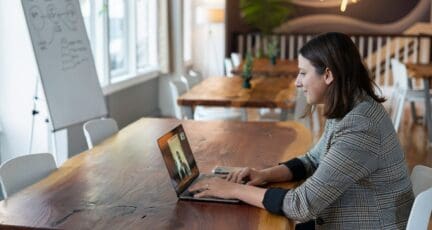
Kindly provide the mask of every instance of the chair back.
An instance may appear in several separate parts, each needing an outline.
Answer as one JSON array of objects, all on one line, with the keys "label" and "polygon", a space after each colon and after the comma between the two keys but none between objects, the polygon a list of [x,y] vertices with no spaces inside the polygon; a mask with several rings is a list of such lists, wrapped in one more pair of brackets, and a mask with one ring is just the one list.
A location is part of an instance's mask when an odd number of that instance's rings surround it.
[{"label": "chair back", "polygon": [[392,60],[391,58],[391,67],[393,79],[393,84],[395,85],[396,83],[400,85],[398,86],[403,89],[408,90],[408,72],[405,64],[401,62],[397,59],[393,58]]},{"label": "chair back", "polygon": [[193,69],[189,69],[187,73],[189,76],[192,76],[199,79],[201,82],[203,79],[203,77],[201,72]]},{"label": "chair back", "polygon": [[3,163],[0,167],[0,179],[1,187],[4,197],[6,198],[32,184],[33,184],[49,175],[53,171],[57,168],[53,155],[49,153],[40,153],[38,154],[32,154],[20,156],[9,160]]},{"label": "chair back", "polygon": [[183,107],[178,105],[177,102],[177,98],[187,92],[188,88],[187,84],[182,80],[170,80],[169,83],[169,85],[171,93],[172,101],[174,109],[175,117],[178,119],[185,119],[185,114],[183,111]]},{"label": "chair back", "polygon": [[432,187],[432,168],[422,165],[416,165],[413,169],[411,175],[410,179],[411,179],[413,186],[413,191],[415,196],[429,188]]},{"label": "chair back", "polygon": [[390,103],[389,114],[393,124],[396,131],[397,132],[400,126],[401,119],[403,114],[405,98],[406,96],[406,90],[399,88],[399,85],[394,85],[394,89],[392,95],[390,99]]},{"label": "chair back", "polygon": [[233,63],[232,65],[231,59],[227,58],[226,57],[224,61],[225,69],[225,75],[229,77],[232,77],[233,76],[232,72],[233,68]]},{"label": "chair back", "polygon": [[197,71],[193,70],[194,69],[189,69],[184,77],[188,84],[190,88],[191,88],[200,83],[203,79],[202,74]]},{"label": "chair back", "polygon": [[240,66],[241,62],[241,57],[239,53],[236,53],[234,52],[230,54],[232,63],[233,65],[233,67],[238,68],[236,67]]},{"label": "chair back", "polygon": [[415,198],[410,214],[407,225],[406,230],[414,230],[423,229],[427,230],[431,214],[432,206],[432,187],[422,192]]},{"label": "chair back", "polygon": [[96,119],[88,121],[83,125],[83,129],[87,144],[89,149],[93,148],[96,145],[100,143],[107,138],[118,132],[118,127],[117,123],[114,119],[110,118],[104,118],[100,119]]}]

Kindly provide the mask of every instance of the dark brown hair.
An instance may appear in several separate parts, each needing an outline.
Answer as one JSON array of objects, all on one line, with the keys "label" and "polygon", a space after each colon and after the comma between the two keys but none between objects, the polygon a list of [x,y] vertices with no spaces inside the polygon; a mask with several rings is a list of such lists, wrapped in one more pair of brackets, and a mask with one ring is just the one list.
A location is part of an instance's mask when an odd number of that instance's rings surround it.
[{"label": "dark brown hair", "polygon": [[328,118],[342,118],[354,107],[356,96],[363,92],[370,96],[376,101],[381,103],[386,100],[382,97],[378,96],[374,91],[375,83],[371,78],[367,69],[363,63],[357,48],[350,38],[350,37],[342,33],[332,32],[318,35],[305,44],[298,52],[314,66],[316,73],[322,75],[328,68],[332,73],[334,80],[329,86],[324,102],[324,115]]}]

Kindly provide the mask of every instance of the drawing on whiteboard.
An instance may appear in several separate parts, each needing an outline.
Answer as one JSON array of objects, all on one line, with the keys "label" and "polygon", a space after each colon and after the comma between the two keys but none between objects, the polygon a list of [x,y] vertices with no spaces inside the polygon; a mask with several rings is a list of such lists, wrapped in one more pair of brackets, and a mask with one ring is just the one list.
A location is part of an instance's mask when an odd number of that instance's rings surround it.
[{"label": "drawing on whiteboard", "polygon": [[57,33],[62,31],[62,29],[60,25],[60,22],[59,17],[62,15],[58,14],[57,9],[54,4],[49,4],[47,7],[47,16],[50,21],[54,24],[53,27],[54,32]]},{"label": "drawing on whiteboard", "polygon": [[77,24],[79,17],[76,11],[77,10],[73,8],[75,7],[70,3],[66,5],[65,9],[65,13],[62,14],[62,16],[63,22],[68,29],[75,31],[77,30]]},{"label": "drawing on whiteboard", "polygon": [[38,6],[35,6],[31,7],[29,11],[30,11],[31,20],[30,22],[32,23],[33,27],[37,29],[38,30],[43,30],[45,25],[45,21],[42,15],[40,8]]},{"label": "drawing on whiteboard", "polygon": [[29,8],[29,14],[31,18],[31,24],[34,29],[37,33],[38,39],[38,48],[41,50],[47,50],[52,44],[56,38],[56,34],[60,33],[65,29],[73,31],[77,31],[79,19],[79,14],[73,4],[70,3],[65,5],[63,12],[59,12],[54,4],[48,4],[46,7],[46,12],[43,12],[40,6],[34,5]]},{"label": "drawing on whiteboard", "polygon": [[86,61],[90,58],[86,55],[88,51],[83,41],[79,39],[75,40],[69,40],[66,38],[62,38],[61,41],[61,56],[62,70],[68,70],[73,69],[77,66]]}]

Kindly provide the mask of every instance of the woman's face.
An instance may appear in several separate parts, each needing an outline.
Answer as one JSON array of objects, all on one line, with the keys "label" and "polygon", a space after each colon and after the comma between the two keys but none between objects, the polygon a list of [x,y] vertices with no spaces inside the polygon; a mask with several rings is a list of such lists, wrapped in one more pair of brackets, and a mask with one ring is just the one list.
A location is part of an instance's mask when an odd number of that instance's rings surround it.
[{"label": "woman's face", "polygon": [[327,68],[323,75],[316,73],[315,67],[311,64],[309,60],[305,58],[301,55],[299,55],[298,64],[299,69],[299,73],[296,79],[296,87],[301,88],[306,96],[307,103],[312,105],[317,104],[322,104],[324,101],[325,94],[329,85],[330,85],[333,80],[333,77],[331,73]]}]

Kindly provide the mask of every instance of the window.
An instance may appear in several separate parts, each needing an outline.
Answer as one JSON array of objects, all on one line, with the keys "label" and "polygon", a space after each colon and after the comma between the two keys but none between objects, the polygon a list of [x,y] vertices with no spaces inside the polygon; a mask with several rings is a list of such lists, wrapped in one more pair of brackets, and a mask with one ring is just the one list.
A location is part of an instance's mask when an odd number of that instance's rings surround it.
[{"label": "window", "polygon": [[111,76],[114,77],[126,74],[128,66],[127,54],[128,36],[128,24],[127,19],[126,4],[125,0],[109,0],[108,4],[109,14],[109,46],[110,68]]},{"label": "window", "polygon": [[192,14],[193,16],[192,9],[192,0],[184,0],[183,3],[183,50],[183,54],[184,62],[189,64],[192,60]]},{"label": "window", "polygon": [[136,56],[138,69],[145,69],[150,67],[156,65],[157,61],[157,55],[156,36],[152,36],[157,33],[155,25],[157,23],[156,18],[156,11],[154,10],[157,6],[156,5],[156,0],[137,0],[137,4],[136,11],[137,19],[136,23],[137,39],[136,49],[137,51]]},{"label": "window", "polygon": [[92,48],[96,66],[98,71],[99,80],[102,87],[136,77],[152,71],[158,70],[158,19],[158,0],[80,0],[81,8],[85,24]]}]

